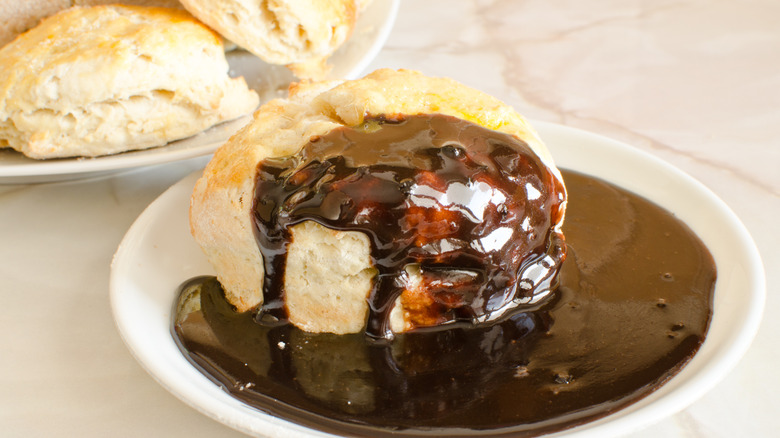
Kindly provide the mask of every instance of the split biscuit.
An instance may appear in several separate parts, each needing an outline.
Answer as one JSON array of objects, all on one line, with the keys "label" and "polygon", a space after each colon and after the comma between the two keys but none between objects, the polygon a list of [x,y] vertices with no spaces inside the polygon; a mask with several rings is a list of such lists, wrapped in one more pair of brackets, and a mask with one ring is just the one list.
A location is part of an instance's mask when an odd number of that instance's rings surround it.
[{"label": "split biscuit", "polygon": [[[449,79],[429,77],[414,71],[382,69],[356,81],[299,84],[292,87],[289,98],[272,100],[261,107],[250,122],[217,151],[197,183],[191,199],[190,224],[192,234],[214,268],[228,300],[242,313],[263,304],[262,286],[264,279],[263,261],[254,233],[252,212],[257,168],[262,159],[294,155],[313,138],[341,127],[357,127],[368,117],[387,115],[443,114],[469,121],[490,129],[513,135],[527,143],[558,180],[563,181],[548,151],[530,125],[509,106],[490,96]],[[287,255],[287,266],[284,277],[286,306],[290,322],[305,330],[313,332],[352,333],[362,331],[366,321],[368,296],[376,270],[371,265],[368,238],[361,232],[336,230],[308,221],[291,227],[292,238]],[[410,328],[400,299],[389,318],[393,331],[400,332]]]}]

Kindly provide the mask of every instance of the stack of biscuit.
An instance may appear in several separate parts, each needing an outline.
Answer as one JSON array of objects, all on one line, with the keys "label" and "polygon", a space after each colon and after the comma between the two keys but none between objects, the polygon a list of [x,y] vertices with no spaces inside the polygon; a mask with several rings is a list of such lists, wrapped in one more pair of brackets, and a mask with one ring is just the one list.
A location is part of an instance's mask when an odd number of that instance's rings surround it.
[{"label": "stack of biscuit", "polygon": [[121,6],[110,0],[0,0],[0,45],[0,147],[10,147],[32,158],[92,157],[160,146],[201,132],[217,124],[251,113],[259,105],[259,97],[242,78],[230,78],[224,51],[226,38],[269,63],[287,65],[300,78],[320,78],[328,70],[326,59],[350,36],[360,4],[360,0],[308,1],[182,0],[121,0]]}]

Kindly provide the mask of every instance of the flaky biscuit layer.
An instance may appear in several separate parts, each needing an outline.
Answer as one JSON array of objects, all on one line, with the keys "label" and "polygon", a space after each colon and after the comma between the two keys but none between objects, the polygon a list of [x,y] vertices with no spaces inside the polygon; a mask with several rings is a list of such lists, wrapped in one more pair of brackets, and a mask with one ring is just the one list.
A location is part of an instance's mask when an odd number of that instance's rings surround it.
[{"label": "flaky biscuit layer", "polygon": [[163,145],[171,141],[191,136],[216,124],[252,112],[260,102],[257,94],[248,88],[243,78],[230,79],[221,37],[182,10],[111,5],[85,8],[74,7],[53,15],[0,50],[0,142],[34,158],[96,156]]},{"label": "flaky biscuit layer", "polygon": [[362,2],[354,0],[298,0],[294,1],[274,0],[265,1],[251,0],[180,0],[184,7],[194,15],[231,41],[271,64],[288,65],[299,78],[320,78],[327,72],[326,58],[345,42],[352,32]]}]

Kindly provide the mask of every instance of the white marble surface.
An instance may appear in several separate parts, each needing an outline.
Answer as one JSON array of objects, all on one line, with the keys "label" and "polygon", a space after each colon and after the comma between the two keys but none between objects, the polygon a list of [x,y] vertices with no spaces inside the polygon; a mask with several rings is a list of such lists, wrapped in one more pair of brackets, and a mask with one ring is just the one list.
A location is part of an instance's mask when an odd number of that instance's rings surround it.
[{"label": "white marble surface", "polygon": [[[370,67],[414,68],[429,74],[449,76],[502,98],[528,117],[582,128],[629,143],[681,168],[708,186],[734,210],[755,238],[766,267],[768,288],[765,316],[751,349],[728,377],[688,409],[634,435],[640,437],[780,437],[780,385],[776,370],[780,357],[780,226],[780,73],[780,2],[769,0],[566,1],[562,0],[488,1],[404,0],[390,41]],[[109,265],[113,253],[128,227],[149,202],[175,181],[205,164],[202,158],[94,179],[54,184],[0,186],[0,358],[0,435],[12,437],[76,436],[83,437],[241,436],[179,402],[147,375],[126,350],[114,326],[108,302]]]}]

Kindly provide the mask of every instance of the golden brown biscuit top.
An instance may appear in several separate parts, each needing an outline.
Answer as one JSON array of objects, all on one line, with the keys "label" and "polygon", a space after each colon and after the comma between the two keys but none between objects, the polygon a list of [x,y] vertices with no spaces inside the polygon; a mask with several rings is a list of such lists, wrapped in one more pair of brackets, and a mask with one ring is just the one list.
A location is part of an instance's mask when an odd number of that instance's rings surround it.
[{"label": "golden brown biscuit top", "polygon": [[[47,108],[57,111],[64,109],[63,105],[78,107],[90,103],[125,97],[157,88],[155,81],[164,82],[177,76],[170,70],[177,65],[176,58],[186,56],[193,50],[222,51],[222,38],[185,12],[177,9],[112,5],[91,7],[73,7],[45,19],[36,27],[23,34],[0,50],[0,117],[7,117],[9,101],[26,111]],[[188,75],[197,81],[199,75],[209,75],[220,66],[203,65],[205,71],[193,71]]]},{"label": "golden brown biscuit top", "polygon": [[255,119],[217,151],[204,174],[230,172],[222,177],[209,180],[218,185],[240,183],[248,172],[255,167],[257,162],[266,157],[291,155],[301,149],[312,136],[324,134],[339,126],[360,126],[366,117],[387,115],[443,114],[473,122],[486,128],[513,135],[527,143],[542,160],[561,179],[549,152],[528,122],[513,109],[496,98],[447,78],[428,77],[417,71],[380,69],[358,80],[342,82],[302,82],[291,86],[289,99],[275,99],[262,106],[255,114]]}]

